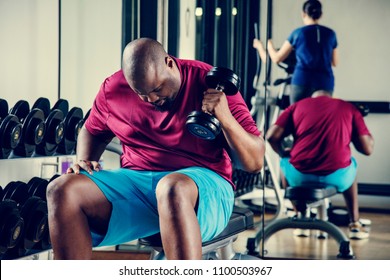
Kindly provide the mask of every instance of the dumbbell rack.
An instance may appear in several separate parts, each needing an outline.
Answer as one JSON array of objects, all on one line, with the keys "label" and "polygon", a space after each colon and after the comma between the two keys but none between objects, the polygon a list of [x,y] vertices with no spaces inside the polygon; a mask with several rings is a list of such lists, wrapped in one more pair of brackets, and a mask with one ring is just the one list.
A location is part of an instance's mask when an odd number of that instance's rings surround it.
[{"label": "dumbbell rack", "polygon": [[1,210],[1,233],[0,254],[1,259],[16,259],[30,256],[50,250],[51,246],[48,229],[46,191],[47,186],[49,182],[60,175],[55,174],[50,180],[46,180],[39,177],[33,177],[27,183],[20,181],[13,181],[8,183],[2,191],[0,208]]},{"label": "dumbbell rack", "polygon": [[[0,112],[1,152],[0,160],[7,160],[16,161],[35,158],[56,158],[57,162],[41,162],[41,177],[33,177],[29,182],[13,181],[0,188],[1,213],[0,218],[0,259],[41,259],[43,255],[47,259],[51,259],[51,248],[48,231],[46,193],[45,187],[54,176],[49,180],[41,178],[44,172],[44,167],[54,166],[54,173],[58,175],[59,167],[59,157],[75,156],[76,143],[78,134],[88,114],[84,117],[81,108],[75,107],[69,110],[68,100],[59,99],[51,109],[49,99],[40,97],[30,109],[26,100],[20,100],[9,110],[6,100],[0,99]],[[44,185],[39,188],[39,182]]]}]

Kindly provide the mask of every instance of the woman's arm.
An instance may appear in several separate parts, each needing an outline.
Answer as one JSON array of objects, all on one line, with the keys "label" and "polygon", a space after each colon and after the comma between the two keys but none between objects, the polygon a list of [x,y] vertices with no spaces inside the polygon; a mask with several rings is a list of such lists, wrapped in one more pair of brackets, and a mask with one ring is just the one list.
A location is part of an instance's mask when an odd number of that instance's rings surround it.
[{"label": "woman's arm", "polygon": [[339,63],[338,54],[337,48],[335,48],[334,50],[333,48],[332,57],[332,62],[331,62],[333,67],[336,67],[338,64]]},{"label": "woman's arm", "polygon": [[270,57],[273,62],[277,64],[284,61],[286,59],[293,49],[292,45],[288,42],[290,41],[285,41],[282,46],[279,50],[276,50],[274,47],[271,39],[269,39],[267,43],[268,45],[268,52]]}]

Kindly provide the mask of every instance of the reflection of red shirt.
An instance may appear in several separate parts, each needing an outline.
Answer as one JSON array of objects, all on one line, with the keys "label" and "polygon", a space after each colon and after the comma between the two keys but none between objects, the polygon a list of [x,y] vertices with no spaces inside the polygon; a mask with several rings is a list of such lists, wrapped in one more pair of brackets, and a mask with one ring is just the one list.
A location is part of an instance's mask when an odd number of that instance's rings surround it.
[{"label": "reflection of red shirt", "polygon": [[[123,145],[123,154],[120,161],[123,167],[139,170],[170,171],[192,166],[199,166],[208,168],[216,172],[231,182],[232,169],[230,159],[227,153],[223,148],[228,146],[222,132],[214,141],[200,139],[192,135],[185,127],[186,117],[192,111],[200,109],[204,91],[206,90],[205,77],[211,66],[203,62],[175,59],[181,75],[182,85],[171,110],[166,112],[160,112],[155,110],[152,104],[142,101],[136,93],[129,87],[121,70],[115,73],[104,81],[97,95],[89,116],[85,124],[88,131],[92,134],[106,139],[116,135]],[[261,135],[240,93],[227,97],[230,109],[233,115],[246,131],[257,136]]]},{"label": "reflection of red shirt", "polygon": [[320,96],[313,98],[307,98],[295,103],[289,107],[281,114],[276,122],[276,125],[283,127],[294,135],[294,144],[292,148],[290,162],[295,168],[304,173],[313,173],[319,175],[324,175],[329,174],[341,168],[347,167],[351,162],[351,156],[350,143],[353,136],[370,134],[361,114],[355,106],[348,102],[326,96]]}]

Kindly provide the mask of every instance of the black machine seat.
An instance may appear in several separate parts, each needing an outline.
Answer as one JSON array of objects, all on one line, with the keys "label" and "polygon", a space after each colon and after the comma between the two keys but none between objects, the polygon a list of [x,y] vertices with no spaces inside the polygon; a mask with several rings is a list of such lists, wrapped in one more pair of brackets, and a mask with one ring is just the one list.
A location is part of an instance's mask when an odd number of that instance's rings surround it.
[{"label": "black machine seat", "polygon": [[309,204],[311,204],[322,201],[325,199],[337,194],[337,190],[335,186],[319,185],[301,185],[303,186],[287,187],[285,193],[285,198],[289,199],[295,206],[297,210],[304,215],[307,210]]},{"label": "black machine seat", "polygon": [[337,193],[337,189],[333,186],[319,185],[302,185],[304,186],[291,187],[287,187],[285,193],[285,198],[287,198],[291,200],[292,201],[305,201],[309,203],[315,202],[332,196],[336,194]]}]

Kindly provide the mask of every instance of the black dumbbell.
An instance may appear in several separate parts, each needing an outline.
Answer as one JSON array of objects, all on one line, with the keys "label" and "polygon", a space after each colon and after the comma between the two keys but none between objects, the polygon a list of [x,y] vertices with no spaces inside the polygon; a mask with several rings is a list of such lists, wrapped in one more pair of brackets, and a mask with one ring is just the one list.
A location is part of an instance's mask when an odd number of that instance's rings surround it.
[{"label": "black dumbbell", "polygon": [[45,121],[44,112],[38,108],[34,108],[30,110],[28,102],[24,100],[19,100],[15,105],[10,111],[10,113],[18,117],[20,122],[22,123],[22,130],[21,139],[19,143],[13,150],[10,157],[31,157],[35,150],[36,145],[40,144],[44,138],[45,132]]},{"label": "black dumbbell", "polygon": [[20,214],[24,221],[24,226],[23,242],[16,248],[17,252],[15,255],[22,256],[24,255],[34,248],[44,237],[45,233],[48,229],[47,204],[44,200],[36,196],[30,196],[28,192],[29,187],[26,183],[19,181],[13,181],[8,183],[4,190],[3,200],[8,199],[14,200],[20,210]]},{"label": "black dumbbell", "polygon": [[62,140],[59,144],[57,150],[57,154],[69,155],[75,153],[75,149],[78,135],[84,123],[83,112],[81,108],[77,107],[73,107],[66,115],[64,121],[64,136]]},{"label": "black dumbbell", "polygon": [[[80,122],[81,126],[78,129],[77,135],[80,131],[80,130],[86,121],[89,116],[89,115],[91,111],[91,109],[89,109],[86,114],[85,114],[82,122]],[[77,139],[76,142],[74,149],[72,153],[74,153],[75,155],[77,148]]]},{"label": "black dumbbell", "polygon": [[358,102],[354,104],[360,112],[364,118],[366,116],[369,114],[370,110],[368,106],[362,103],[358,103]]},{"label": "black dumbbell", "polygon": [[64,115],[63,111],[54,107],[50,110],[50,101],[46,98],[42,97],[37,99],[32,108],[39,108],[44,112],[45,122],[46,131],[42,142],[37,145],[35,150],[35,154],[37,155],[50,156],[55,154],[58,144],[62,141],[64,134]]},{"label": "black dumbbell", "polygon": [[5,199],[0,202],[0,255],[1,259],[6,259],[4,256],[11,250],[18,247],[22,240],[24,232],[24,221],[21,216],[20,211],[15,201],[9,199]]},{"label": "black dumbbell", "polygon": [[11,153],[12,150],[19,144],[21,136],[22,130],[22,126],[17,116],[8,113],[8,104],[6,100],[0,98],[0,159],[7,159]]},{"label": "black dumbbell", "polygon": [[[53,176],[48,180],[39,177],[35,177],[31,178],[29,182],[27,183],[29,187],[28,190],[30,195],[33,196],[37,196],[41,198],[46,201],[46,190],[49,183],[61,175],[57,174],[56,174]],[[49,228],[47,226],[47,230],[44,232],[42,240],[33,248],[35,248],[42,251],[47,250],[51,248],[51,244],[49,232]]]},{"label": "black dumbbell", "polygon": [[27,182],[28,190],[28,194],[31,196],[35,196],[40,198],[45,201],[46,201],[46,192],[47,186],[49,182],[46,180],[42,178],[38,177],[33,177]]},{"label": "black dumbbell", "polygon": [[24,228],[24,221],[20,214],[20,212],[16,202],[12,200],[6,199],[3,202],[3,197],[4,191],[2,187],[0,187],[0,259],[8,259],[5,257],[11,249],[15,248],[22,239],[23,232]]},{"label": "black dumbbell", "polygon": [[[187,116],[186,125],[187,129],[194,135],[202,139],[208,140],[212,140],[216,138],[221,131],[221,127],[220,123],[216,117],[210,114],[200,111],[193,111]],[[240,80],[238,76],[231,70],[227,68],[219,67],[214,67],[206,74],[206,83],[209,88],[213,88],[222,91],[227,95],[233,95],[237,93],[240,85]]]}]

